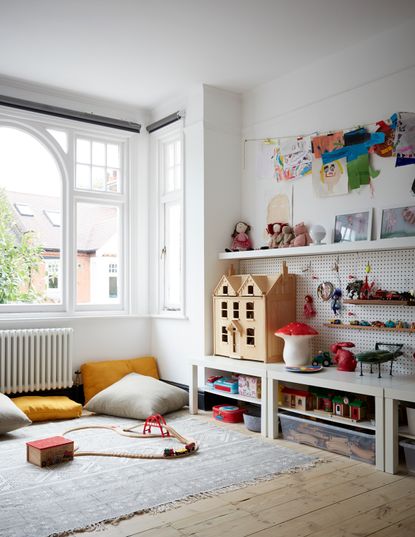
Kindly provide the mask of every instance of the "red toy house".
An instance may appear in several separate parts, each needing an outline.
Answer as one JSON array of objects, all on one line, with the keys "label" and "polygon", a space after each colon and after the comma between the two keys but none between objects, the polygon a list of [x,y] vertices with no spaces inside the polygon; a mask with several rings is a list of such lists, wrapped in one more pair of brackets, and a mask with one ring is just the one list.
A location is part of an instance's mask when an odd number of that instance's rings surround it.
[{"label": "red toy house", "polygon": [[283,406],[299,410],[313,410],[313,396],[309,391],[290,388],[285,386],[282,391],[282,396]]},{"label": "red toy house", "polygon": [[360,421],[365,419],[367,414],[367,406],[365,401],[358,399],[356,399],[350,403],[350,418],[355,421]]}]

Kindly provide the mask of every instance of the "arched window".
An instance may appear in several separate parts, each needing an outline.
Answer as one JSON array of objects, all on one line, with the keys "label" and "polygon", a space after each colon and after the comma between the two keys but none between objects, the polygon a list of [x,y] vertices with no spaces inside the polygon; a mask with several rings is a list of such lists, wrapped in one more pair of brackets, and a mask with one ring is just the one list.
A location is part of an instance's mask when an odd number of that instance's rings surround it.
[{"label": "arched window", "polygon": [[62,304],[62,299],[62,175],[56,160],[50,149],[27,131],[10,126],[0,126],[0,241],[2,246],[0,250],[0,304],[16,305],[21,304]]},{"label": "arched window", "polygon": [[125,247],[129,244],[130,220],[128,216],[129,192],[129,149],[133,147],[130,133],[120,133],[104,127],[85,127],[63,119],[50,120],[35,113],[0,111],[0,316],[15,312],[23,312],[35,315],[47,310],[59,311],[71,314],[113,310],[122,313],[129,313],[129,292],[128,288],[130,264]]}]

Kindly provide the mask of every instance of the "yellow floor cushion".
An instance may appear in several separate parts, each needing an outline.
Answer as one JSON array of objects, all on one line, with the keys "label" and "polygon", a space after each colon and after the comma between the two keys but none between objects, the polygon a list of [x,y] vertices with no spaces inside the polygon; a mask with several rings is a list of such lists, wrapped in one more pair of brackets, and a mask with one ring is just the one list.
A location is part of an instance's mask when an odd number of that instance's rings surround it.
[{"label": "yellow floor cushion", "polygon": [[13,401],[20,409],[32,422],[68,419],[80,417],[82,413],[82,405],[72,400],[65,396],[21,396],[23,397],[12,398]]},{"label": "yellow floor cushion", "polygon": [[159,379],[156,359],[152,356],[145,356],[139,358],[120,360],[89,362],[82,365],[81,369],[85,399],[86,403],[96,394],[118,381],[130,373],[137,373]]}]

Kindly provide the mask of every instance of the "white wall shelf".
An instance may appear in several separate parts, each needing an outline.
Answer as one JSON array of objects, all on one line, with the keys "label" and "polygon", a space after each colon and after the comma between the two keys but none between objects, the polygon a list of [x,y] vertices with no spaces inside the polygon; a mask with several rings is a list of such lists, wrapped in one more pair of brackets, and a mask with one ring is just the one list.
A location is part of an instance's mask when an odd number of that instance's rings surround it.
[{"label": "white wall shelf", "polygon": [[256,404],[261,404],[261,399],[250,397],[245,396],[238,394],[230,393],[225,391],[219,390],[205,386],[202,388],[204,392],[208,392],[217,395],[245,402]]},{"label": "white wall shelf", "polygon": [[304,247],[299,247],[275,249],[264,249],[236,252],[223,252],[219,254],[219,259],[224,260],[237,260],[252,259],[275,258],[282,258],[300,256],[319,255],[366,252],[389,250],[395,250],[415,248],[415,237],[404,237],[406,238],[383,239],[368,241],[347,242],[317,245],[312,245]]}]

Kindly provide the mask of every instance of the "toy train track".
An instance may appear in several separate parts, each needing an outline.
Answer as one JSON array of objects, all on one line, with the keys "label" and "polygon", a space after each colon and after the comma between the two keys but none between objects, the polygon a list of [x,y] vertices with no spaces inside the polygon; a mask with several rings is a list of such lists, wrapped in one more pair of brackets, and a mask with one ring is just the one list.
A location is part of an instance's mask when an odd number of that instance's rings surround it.
[{"label": "toy train track", "polygon": [[[116,433],[122,436],[138,439],[151,438],[174,438],[185,446],[178,449],[168,447],[164,449],[162,453],[142,453],[112,452],[78,451],[79,446],[75,444],[75,451],[74,456],[88,456],[111,457],[142,459],[168,459],[185,457],[194,454],[199,448],[197,442],[191,438],[187,438],[180,434],[172,427],[166,424],[163,418],[162,422],[147,425],[147,420],[142,432],[133,431],[142,425],[141,424],[127,429],[110,425],[97,425],[81,426],[68,429],[63,433],[63,436],[75,431],[87,429],[106,429]],[[151,425],[156,425],[161,431],[156,434],[151,434]]]}]

